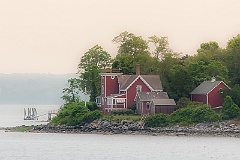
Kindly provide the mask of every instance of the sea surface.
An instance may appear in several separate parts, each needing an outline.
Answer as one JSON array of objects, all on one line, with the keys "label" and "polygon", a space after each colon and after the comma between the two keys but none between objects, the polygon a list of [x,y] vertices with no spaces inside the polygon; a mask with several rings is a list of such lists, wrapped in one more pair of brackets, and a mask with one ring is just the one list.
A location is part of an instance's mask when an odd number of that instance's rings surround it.
[{"label": "sea surface", "polygon": [[[61,133],[57,134],[51,133],[28,133],[6,132],[4,130],[0,130],[0,160],[62,160],[141,160],[240,160],[240,153],[239,148],[240,142],[240,138],[220,137],[210,137],[160,136],[132,135],[118,135],[84,134],[65,134]],[[0,127],[10,127],[16,125],[35,125],[44,122],[34,121],[23,121],[23,111],[24,105],[20,105],[12,106],[6,105],[4,106],[0,106]],[[56,109],[60,106],[35,106],[38,112],[46,113],[49,110]],[[42,116],[41,120],[47,118]]]}]

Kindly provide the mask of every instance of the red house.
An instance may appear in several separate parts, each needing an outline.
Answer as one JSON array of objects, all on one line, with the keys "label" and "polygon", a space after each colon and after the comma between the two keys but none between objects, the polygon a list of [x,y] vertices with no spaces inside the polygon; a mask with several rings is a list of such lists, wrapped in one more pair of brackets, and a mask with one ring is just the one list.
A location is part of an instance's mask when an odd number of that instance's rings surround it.
[{"label": "red house", "polygon": [[228,86],[222,81],[216,81],[215,77],[213,77],[211,81],[205,81],[203,82],[196,88],[190,93],[192,102],[193,101],[202,102],[202,103],[210,105],[213,109],[221,107],[223,103],[223,99],[224,98],[220,97],[219,93],[221,93],[223,88],[227,88]]},{"label": "red house", "polygon": [[140,65],[136,64],[136,75],[124,75],[121,73],[101,73],[101,95],[96,98],[96,102],[99,108],[100,106],[102,110],[105,114],[115,109],[127,108],[133,105],[134,104],[136,104],[135,99],[137,93],[142,92],[162,92],[162,86],[159,75],[140,75]]}]

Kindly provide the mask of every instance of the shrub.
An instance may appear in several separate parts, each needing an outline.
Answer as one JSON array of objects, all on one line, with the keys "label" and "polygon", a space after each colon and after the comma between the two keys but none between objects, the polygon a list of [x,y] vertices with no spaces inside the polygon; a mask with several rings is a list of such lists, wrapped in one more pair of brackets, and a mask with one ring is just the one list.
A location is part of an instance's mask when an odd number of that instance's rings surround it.
[{"label": "shrub", "polygon": [[130,109],[119,109],[111,111],[111,114],[114,115],[129,115],[134,114],[134,111]]},{"label": "shrub", "polygon": [[170,123],[169,116],[170,115],[161,113],[159,114],[158,114],[146,117],[146,118],[145,122],[146,126],[151,127],[165,127],[169,125]]},{"label": "shrub", "polygon": [[185,107],[187,108],[182,108],[177,110],[170,115],[171,121],[173,124],[177,124],[181,122],[184,123],[182,122],[189,124],[194,123],[193,117],[194,113],[194,109],[189,107]]},{"label": "shrub", "polygon": [[177,103],[177,108],[182,108],[187,107],[190,102],[191,104],[191,100],[189,98],[183,97],[179,99]]},{"label": "shrub", "polygon": [[101,117],[101,115],[100,111],[89,111],[89,109],[83,105],[85,104],[83,103],[69,103],[65,105],[64,106],[64,107],[60,109],[57,115],[58,116],[53,117],[52,121],[50,122],[53,124],[63,124],[72,126],[86,123],[90,123],[92,121]]},{"label": "shrub", "polygon": [[129,107],[128,108],[134,111],[132,112],[135,113],[136,109],[136,104],[133,105],[132,105]]},{"label": "shrub", "polygon": [[199,103],[198,102],[198,107],[195,102],[194,104],[194,108],[189,106],[185,108],[178,109],[178,110],[171,114],[171,120],[173,124],[185,124],[185,125],[189,124],[205,122],[213,122],[219,120],[219,118],[218,114],[213,111],[210,106],[205,104]]},{"label": "shrub", "polygon": [[91,111],[84,115],[82,121],[81,120],[80,124],[88,123],[92,123],[91,122],[102,117],[102,115],[101,111],[97,110],[93,111]]},{"label": "shrub", "polygon": [[223,120],[231,119],[236,117],[239,116],[240,110],[240,108],[235,104],[230,96],[226,96],[226,98],[224,100],[223,106],[221,112],[221,116]]},{"label": "shrub", "polygon": [[193,120],[195,123],[208,122],[214,122],[218,120],[219,118],[217,114],[213,111],[209,105],[204,104],[198,107],[194,108]]},{"label": "shrub", "polygon": [[87,102],[86,104],[87,108],[91,111],[97,110],[98,108],[96,102]]}]

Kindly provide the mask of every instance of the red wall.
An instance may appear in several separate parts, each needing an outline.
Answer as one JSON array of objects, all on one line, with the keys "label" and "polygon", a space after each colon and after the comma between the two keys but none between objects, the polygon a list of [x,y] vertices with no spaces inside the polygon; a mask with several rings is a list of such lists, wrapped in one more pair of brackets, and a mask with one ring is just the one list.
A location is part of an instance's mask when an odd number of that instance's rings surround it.
[{"label": "red wall", "polygon": [[223,102],[223,98],[219,96],[219,89],[222,88],[226,88],[226,87],[224,83],[220,83],[217,87],[212,90],[208,95],[208,99],[209,105],[213,108],[220,106],[222,106]]},{"label": "red wall", "polygon": [[[108,96],[112,94],[117,94],[119,93],[119,89],[118,80],[117,76],[105,76],[106,80],[106,96]],[[114,77],[114,79],[110,78],[113,77]]]},{"label": "red wall", "polygon": [[203,102],[201,103],[207,104],[207,96],[205,95],[192,95],[192,101]]},{"label": "red wall", "polygon": [[133,85],[129,87],[127,91],[127,107],[128,107],[136,103],[134,100],[136,95],[136,89],[137,85],[142,85],[142,92],[149,92],[151,91],[140,78],[133,84],[131,84]]}]

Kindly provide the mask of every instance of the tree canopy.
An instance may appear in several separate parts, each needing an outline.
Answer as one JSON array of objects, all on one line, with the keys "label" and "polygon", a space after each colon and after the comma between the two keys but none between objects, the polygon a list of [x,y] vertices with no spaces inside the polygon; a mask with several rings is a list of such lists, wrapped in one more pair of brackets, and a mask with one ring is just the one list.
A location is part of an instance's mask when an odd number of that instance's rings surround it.
[{"label": "tree canopy", "polygon": [[80,88],[84,93],[85,91],[86,90],[89,94],[90,92],[90,101],[95,101],[95,99],[99,94],[100,96],[100,77],[99,72],[100,74],[101,69],[105,69],[111,66],[111,58],[110,54],[106,51],[100,46],[99,45],[95,45],[95,46],[89,49],[84,55],[81,59],[79,64],[78,67],[80,75]]}]

